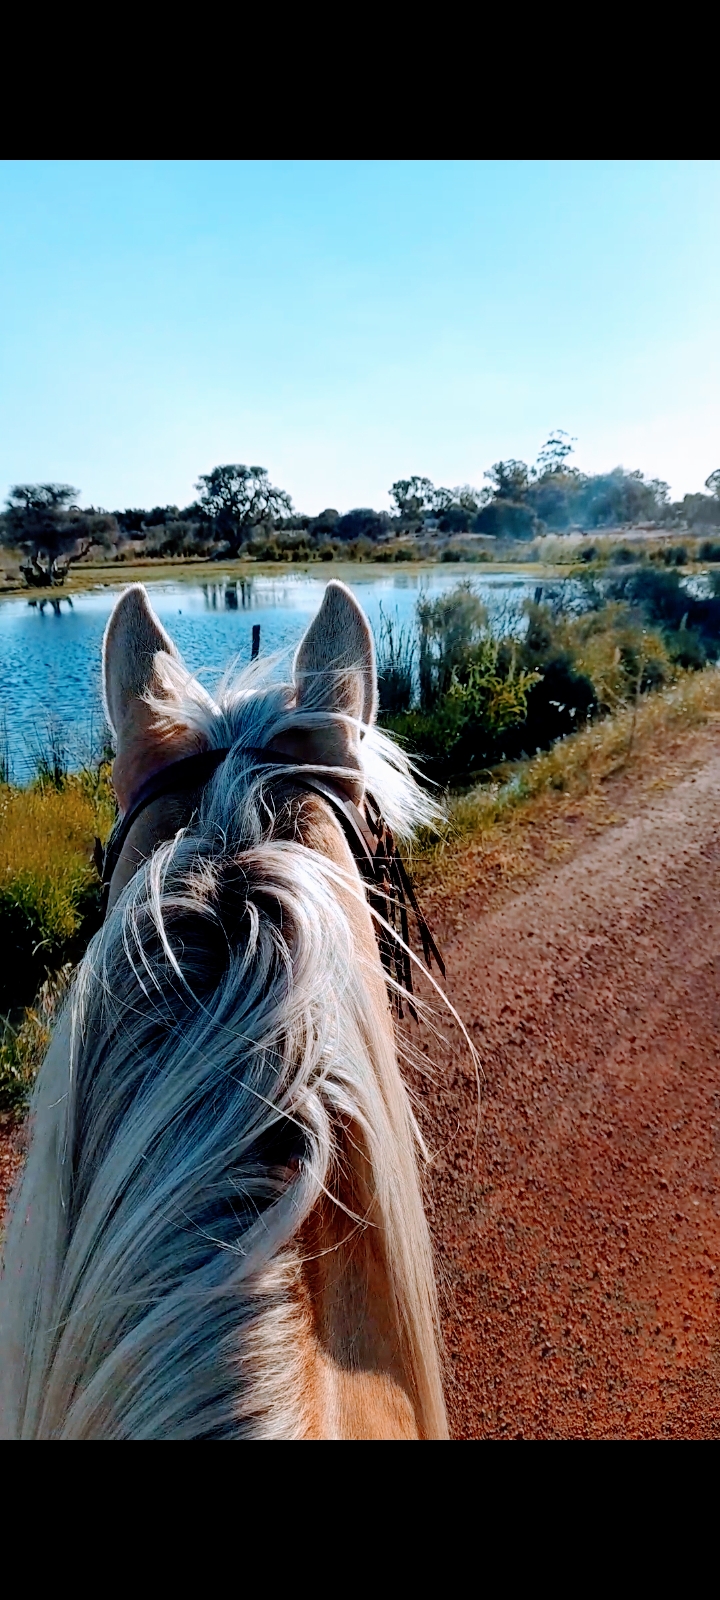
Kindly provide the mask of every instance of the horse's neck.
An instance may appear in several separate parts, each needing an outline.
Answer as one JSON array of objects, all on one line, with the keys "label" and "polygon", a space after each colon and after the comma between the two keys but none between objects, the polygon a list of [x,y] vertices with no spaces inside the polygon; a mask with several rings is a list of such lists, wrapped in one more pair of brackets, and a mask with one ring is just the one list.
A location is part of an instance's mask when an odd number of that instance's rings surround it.
[{"label": "horse's neck", "polygon": [[307,1379],[309,1437],[350,1439],[419,1437],[410,1378],[400,1340],[390,1270],[385,1256],[382,1223],[361,1169],[365,1161],[358,1129],[348,1129],[340,1156],[343,1172],[340,1198],[355,1215],[367,1218],[364,1227],[324,1196],[306,1223],[301,1237],[302,1279],[306,1307],[304,1363]]},{"label": "horse's neck", "polygon": [[[354,1010],[352,1026],[360,1032],[366,1053],[368,1121],[361,1127],[351,1108],[346,1122],[334,1126],[337,1160],[327,1184],[340,1203],[322,1196],[298,1233],[268,1265],[267,1317],[257,1294],[258,1313],[236,1331],[239,1367],[249,1377],[239,1385],[237,1421],[257,1437],[256,1416],[264,1413],[270,1436],[341,1437],[412,1437],[443,1434],[444,1417],[432,1313],[432,1273],[406,1101],[395,1055],[393,1027],[372,924],[351,854],[326,805],[304,795],[301,824],[290,814],[287,832],[330,858],[356,887],[338,890],[353,932],[354,955],[362,981],[362,1003]],[[73,1140],[66,1015],[41,1075],[41,1092],[30,1156],[11,1227],[5,1297],[16,1307],[0,1339],[0,1363],[10,1380],[6,1426],[11,1434],[46,1429],[41,1419],[47,1365],[56,1330],[55,1297],[67,1247],[68,1210],[63,1190]],[[63,1433],[66,1401],[84,1381],[82,1364],[66,1396],[62,1371],[55,1396],[60,1410],[46,1427]],[[208,1371],[216,1357],[208,1344]],[[21,1264],[24,1290],[16,1291]],[[250,1372],[256,1357],[258,1383]],[[247,1417],[241,1415],[245,1388]],[[152,1433],[152,1417],[142,1425]]]},{"label": "horse's neck", "polygon": [[[339,1204],[323,1196],[303,1228],[300,1244],[305,1315],[305,1367],[308,1385],[308,1420],[310,1436],[346,1438],[417,1438],[419,1432],[413,1397],[414,1385],[400,1331],[391,1264],[388,1259],[384,1218],[378,1205],[375,1179],[362,1130],[355,1124],[335,1129],[338,1153],[334,1186]],[[371,918],[363,895],[340,892],[353,932],[357,960],[363,971],[368,1001],[367,1024],[368,1069],[380,1079],[385,1097],[401,1100],[404,1095],[396,1059],[393,1026]],[[307,842],[331,859],[353,881],[356,875],[353,859],[341,833],[323,805],[313,802],[303,830]]]}]

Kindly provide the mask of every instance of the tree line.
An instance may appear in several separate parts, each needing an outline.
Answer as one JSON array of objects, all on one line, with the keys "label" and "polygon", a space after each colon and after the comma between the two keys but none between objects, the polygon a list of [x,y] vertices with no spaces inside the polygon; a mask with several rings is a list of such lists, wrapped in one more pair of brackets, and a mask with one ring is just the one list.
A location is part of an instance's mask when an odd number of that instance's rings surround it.
[{"label": "tree line", "polygon": [[132,546],[150,556],[206,556],[220,559],[249,555],[267,559],[368,551],[390,541],[431,541],[439,536],[485,535],[501,541],[531,540],[547,532],[588,531],[646,523],[697,530],[720,527],[720,469],[709,473],[705,491],[672,503],[667,483],[618,467],[605,474],[584,474],[571,463],[574,442],[560,429],[547,440],[533,466],[516,459],[497,461],[485,474],[484,486],[438,487],[422,475],[399,479],[390,486],[391,513],[360,506],[343,513],[330,507],[313,517],[295,511],[289,494],[271,483],[266,468],[236,464],[219,465],[196,481],[197,499],[184,508],[170,505],[109,511],[79,506],[79,490],[63,483],[13,485],[0,518],[0,544],[21,554],[21,568],[29,585],[61,581],[69,565],[92,552],[109,556]]}]

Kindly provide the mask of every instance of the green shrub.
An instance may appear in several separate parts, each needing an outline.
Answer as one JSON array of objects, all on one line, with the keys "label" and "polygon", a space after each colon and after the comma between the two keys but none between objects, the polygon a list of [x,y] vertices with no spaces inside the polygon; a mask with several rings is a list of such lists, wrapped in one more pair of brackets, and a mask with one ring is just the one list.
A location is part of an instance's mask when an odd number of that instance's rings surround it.
[{"label": "green shrub", "polygon": [[[486,634],[475,641],[451,670],[451,676],[445,692],[433,693],[431,703],[386,716],[383,721],[406,744],[421,762],[427,775],[437,782],[464,781],[477,769],[500,758],[503,740],[508,731],[523,723],[527,713],[528,696],[536,680],[536,674],[517,668],[514,651],[509,660],[500,642]],[[458,655],[456,637],[454,654]]]},{"label": "green shrub", "polygon": [[418,601],[416,611],[419,640],[419,682],[420,704],[424,711],[431,710],[446,695],[457,672],[468,662],[475,647],[480,645],[486,637],[487,610],[468,579],[433,601],[423,594]]},{"label": "green shrub", "polygon": [[401,712],[409,709],[413,694],[416,645],[414,634],[410,628],[400,623],[397,610],[394,617],[386,616],[381,603],[380,608],[380,624],[377,645],[379,703],[383,712]]}]

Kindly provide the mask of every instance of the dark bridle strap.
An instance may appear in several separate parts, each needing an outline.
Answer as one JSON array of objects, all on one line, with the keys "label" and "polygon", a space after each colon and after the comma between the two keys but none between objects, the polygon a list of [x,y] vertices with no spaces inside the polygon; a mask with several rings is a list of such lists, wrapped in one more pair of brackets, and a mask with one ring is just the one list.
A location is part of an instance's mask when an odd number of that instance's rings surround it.
[{"label": "dark bridle strap", "polygon": [[[389,974],[394,968],[398,985],[411,997],[413,991],[407,910],[408,900],[417,921],[427,968],[434,958],[444,978],[445,966],[417,900],[411,880],[397,850],[391,830],[386,825],[372,796],[366,796],[365,815],[349,798],[342,796],[327,778],[307,770],[300,759],[247,746],[239,752],[257,766],[293,769],[293,781],[306,790],[316,793],[330,805],[342,827],[367,888],[371,907],[382,920],[377,930],[380,955]],[[231,751],[229,746],[189,756],[168,765],[145,782],[128,811],[116,822],[103,853],[96,840],[96,862],[103,883],[102,916],[107,912],[110,883],[131,828],[147,807],[160,797],[195,794],[207,783]],[[411,1001],[407,1001],[412,1015],[417,1016]],[[399,1014],[403,1009],[397,996]]]},{"label": "dark bridle strap", "polygon": [[115,824],[109,837],[100,863],[100,848],[97,840],[95,858],[103,884],[102,915],[106,913],[110,882],[131,829],[145,809],[156,800],[165,796],[195,792],[205,785],[229,754],[229,746],[196,754],[171,763],[144,783],[130,808]]}]

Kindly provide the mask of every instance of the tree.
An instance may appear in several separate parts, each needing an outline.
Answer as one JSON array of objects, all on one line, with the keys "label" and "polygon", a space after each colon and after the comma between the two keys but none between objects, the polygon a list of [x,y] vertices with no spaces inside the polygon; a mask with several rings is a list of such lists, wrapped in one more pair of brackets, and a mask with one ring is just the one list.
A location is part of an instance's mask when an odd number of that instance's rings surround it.
[{"label": "tree", "polygon": [[416,524],[423,521],[424,512],[434,508],[435,489],[430,479],[418,476],[413,476],[407,479],[398,480],[391,485],[390,496],[396,505],[401,521]]},{"label": "tree", "polygon": [[199,478],[196,486],[200,492],[200,508],[203,515],[214,522],[217,533],[228,542],[230,553],[234,554],[242,543],[258,526],[272,524],[279,518],[292,511],[292,503],[289,495],[271,484],[267,470],[258,466],[247,467],[241,463],[215,467],[212,472]]},{"label": "tree", "polygon": [[532,506],[499,497],[481,509],[474,521],[473,526],[476,532],[501,539],[531,540],[542,530]]},{"label": "tree", "polygon": [[716,499],[720,500],[720,469],[715,469],[708,477],[705,481],[705,486]]},{"label": "tree", "polygon": [[491,482],[494,498],[518,502],[522,500],[528,490],[529,475],[527,465],[520,460],[510,459],[497,462],[485,473],[485,477]]},{"label": "tree", "polygon": [[387,532],[388,520],[386,516],[369,508],[354,508],[339,518],[333,530],[333,537],[345,541],[363,538],[375,541]]},{"label": "tree", "polygon": [[666,510],[669,493],[668,485],[660,480],[645,480],[641,470],[628,472],[620,466],[608,473],[580,479],[577,505],[578,519],[586,528],[637,523],[641,521],[653,521],[663,516]]},{"label": "tree", "polygon": [[94,542],[110,549],[116,541],[119,529],[113,515],[92,509],[82,510],[77,504],[78,490],[67,484],[47,483],[16,485],[11,488],[3,521],[3,542],[24,552],[28,559],[21,569],[29,585],[62,583],[71,563],[80,559]]},{"label": "tree", "polygon": [[490,495],[488,490],[478,490],[467,484],[449,488],[437,488],[433,494],[433,509],[437,517],[440,531],[444,533],[455,533],[467,531],[479,511]]},{"label": "tree", "polygon": [[534,476],[541,477],[546,475],[565,474],[568,470],[569,457],[573,454],[576,439],[571,439],[563,429],[556,429],[549,437],[538,455]]}]

